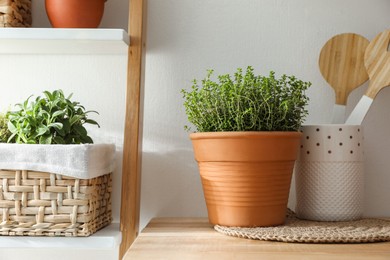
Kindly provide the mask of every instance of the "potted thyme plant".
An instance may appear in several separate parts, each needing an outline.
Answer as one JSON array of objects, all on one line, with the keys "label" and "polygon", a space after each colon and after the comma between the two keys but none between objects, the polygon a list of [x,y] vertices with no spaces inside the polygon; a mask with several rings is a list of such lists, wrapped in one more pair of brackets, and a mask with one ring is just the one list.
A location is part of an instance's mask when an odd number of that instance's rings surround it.
[{"label": "potted thyme plant", "polygon": [[[273,71],[267,76],[255,75],[253,68],[249,66],[244,74],[241,68],[232,76],[228,74],[218,76],[218,80],[212,80],[213,71],[209,70],[206,78],[202,80],[200,84],[194,79],[191,90],[182,90],[185,110],[189,121],[195,128],[195,133],[190,134],[196,159],[198,162],[210,223],[228,226],[272,226],[279,225],[284,223],[293,168],[298,153],[301,134],[298,130],[308,112],[305,108],[308,102],[305,92],[312,83],[302,81],[293,76],[284,75],[277,79]],[[192,129],[186,125],[187,131]]]}]

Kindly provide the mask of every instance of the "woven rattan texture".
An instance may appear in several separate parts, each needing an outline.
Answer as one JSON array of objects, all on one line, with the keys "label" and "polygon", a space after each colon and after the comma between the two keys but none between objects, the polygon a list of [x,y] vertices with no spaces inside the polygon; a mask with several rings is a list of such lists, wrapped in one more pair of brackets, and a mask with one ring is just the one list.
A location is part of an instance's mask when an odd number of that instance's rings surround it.
[{"label": "woven rattan texture", "polygon": [[227,227],[216,225],[215,230],[226,235],[249,239],[273,241],[303,243],[364,243],[390,241],[390,220],[380,219],[364,219],[346,222],[323,222],[302,220],[297,218],[293,211],[288,211],[285,225],[274,227],[261,227],[251,228]]},{"label": "woven rattan texture", "polygon": [[0,0],[0,27],[30,27],[32,23],[31,4],[31,0]]},{"label": "woven rattan texture", "polygon": [[0,170],[0,235],[7,236],[88,236],[110,223],[112,219],[111,208],[111,199],[112,183],[111,174],[104,175],[96,178],[85,180],[65,177],[61,175],[43,172],[24,171],[14,171]]}]

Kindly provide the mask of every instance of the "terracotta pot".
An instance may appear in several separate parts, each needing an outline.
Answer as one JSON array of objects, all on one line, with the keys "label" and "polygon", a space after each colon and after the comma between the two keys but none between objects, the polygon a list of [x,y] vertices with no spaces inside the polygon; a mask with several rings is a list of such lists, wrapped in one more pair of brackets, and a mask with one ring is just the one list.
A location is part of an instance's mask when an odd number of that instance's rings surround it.
[{"label": "terracotta pot", "polygon": [[210,223],[228,226],[240,226],[244,227],[255,226],[272,226],[284,224],[293,169],[298,153],[301,133],[297,132],[216,132],[214,133],[195,133],[190,135],[194,148],[195,158],[198,162]]},{"label": "terracotta pot", "polygon": [[103,16],[105,0],[45,0],[45,6],[48,17],[52,26],[56,28],[97,28],[99,25]]}]

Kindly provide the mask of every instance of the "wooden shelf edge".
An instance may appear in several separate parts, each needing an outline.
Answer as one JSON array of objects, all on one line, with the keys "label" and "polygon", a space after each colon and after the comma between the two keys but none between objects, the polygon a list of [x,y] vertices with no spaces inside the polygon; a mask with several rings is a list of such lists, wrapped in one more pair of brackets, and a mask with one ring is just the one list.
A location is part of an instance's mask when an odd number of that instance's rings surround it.
[{"label": "wooden shelf edge", "polygon": [[301,243],[292,243],[254,240],[229,236],[220,233],[214,230],[212,226],[206,218],[156,218],[151,220],[132,245],[122,260],[147,259],[236,259],[270,259],[291,260],[295,259],[299,260],[304,259],[329,260],[347,260],[365,259],[369,260],[378,259],[390,259],[390,242],[351,244],[323,244]]}]

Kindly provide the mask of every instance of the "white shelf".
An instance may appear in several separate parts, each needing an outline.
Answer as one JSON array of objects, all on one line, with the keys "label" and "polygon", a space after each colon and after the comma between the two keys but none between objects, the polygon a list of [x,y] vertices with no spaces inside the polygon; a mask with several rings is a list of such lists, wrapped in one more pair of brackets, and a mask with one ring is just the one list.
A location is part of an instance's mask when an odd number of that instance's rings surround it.
[{"label": "white shelf", "polygon": [[125,30],[119,29],[71,29],[49,28],[0,28],[0,54],[127,54],[129,42],[129,37]]},{"label": "white shelf", "polygon": [[88,237],[39,237],[17,236],[0,236],[0,252],[2,248],[17,248],[21,249],[34,248],[50,248],[73,249],[112,249],[117,247],[120,245],[122,237],[118,223],[113,223],[108,226],[98,231],[92,235]]}]

